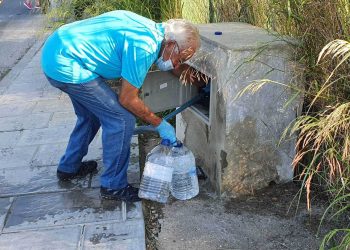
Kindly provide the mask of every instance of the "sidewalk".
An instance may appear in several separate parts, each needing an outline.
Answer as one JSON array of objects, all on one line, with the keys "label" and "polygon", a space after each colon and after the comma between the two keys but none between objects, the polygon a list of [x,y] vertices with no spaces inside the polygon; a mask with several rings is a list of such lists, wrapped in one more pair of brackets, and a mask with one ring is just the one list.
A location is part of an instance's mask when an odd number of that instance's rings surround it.
[{"label": "sidewalk", "polygon": [[[70,182],[59,182],[56,177],[56,171],[58,160],[64,151],[76,118],[70,101],[67,95],[49,85],[41,70],[40,63],[40,51],[43,41],[38,41],[0,83],[0,249],[99,249],[145,249],[144,224],[141,202],[131,203],[101,200],[99,196],[99,174]],[[139,183],[138,149],[137,137],[133,137],[131,161],[128,172],[129,183]],[[85,159],[93,159],[98,160],[100,170],[102,153],[101,138],[100,130],[89,148],[89,152]]]}]

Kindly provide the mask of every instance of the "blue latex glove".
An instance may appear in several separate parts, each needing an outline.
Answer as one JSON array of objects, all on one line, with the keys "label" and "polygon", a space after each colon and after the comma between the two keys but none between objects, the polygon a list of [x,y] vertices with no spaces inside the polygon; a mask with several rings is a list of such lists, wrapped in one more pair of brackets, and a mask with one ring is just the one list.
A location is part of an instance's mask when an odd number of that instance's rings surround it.
[{"label": "blue latex glove", "polygon": [[167,122],[166,120],[162,120],[162,121],[156,128],[159,133],[160,137],[163,139],[167,139],[172,143],[176,142],[176,136],[174,127]]}]

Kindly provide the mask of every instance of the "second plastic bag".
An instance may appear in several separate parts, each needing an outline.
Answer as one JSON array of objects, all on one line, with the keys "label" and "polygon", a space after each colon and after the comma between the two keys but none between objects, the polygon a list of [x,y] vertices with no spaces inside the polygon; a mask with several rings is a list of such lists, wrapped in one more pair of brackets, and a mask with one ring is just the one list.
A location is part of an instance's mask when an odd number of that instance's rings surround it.
[{"label": "second plastic bag", "polygon": [[178,143],[177,145],[172,148],[172,159],[173,173],[171,187],[171,193],[176,199],[183,200],[187,200],[192,198],[196,196],[199,192],[198,178],[196,171],[195,158],[192,152],[186,147],[182,143]]}]

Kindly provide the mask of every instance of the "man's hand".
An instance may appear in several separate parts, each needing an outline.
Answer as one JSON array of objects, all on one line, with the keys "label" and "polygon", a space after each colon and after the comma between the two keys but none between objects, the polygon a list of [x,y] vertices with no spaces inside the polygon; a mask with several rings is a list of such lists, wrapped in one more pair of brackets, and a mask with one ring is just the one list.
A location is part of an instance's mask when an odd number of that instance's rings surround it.
[{"label": "man's hand", "polygon": [[174,127],[170,125],[167,121],[163,120],[162,121],[159,126],[156,127],[157,131],[158,131],[161,138],[163,139],[167,139],[169,140],[171,144],[176,142],[176,137]]},{"label": "man's hand", "polygon": [[121,90],[119,94],[119,101],[121,105],[138,117],[144,121],[156,127],[159,126],[162,121],[162,119],[155,115],[144,103],[138,96],[139,90],[128,82],[127,80],[123,79],[122,80],[122,85]]}]

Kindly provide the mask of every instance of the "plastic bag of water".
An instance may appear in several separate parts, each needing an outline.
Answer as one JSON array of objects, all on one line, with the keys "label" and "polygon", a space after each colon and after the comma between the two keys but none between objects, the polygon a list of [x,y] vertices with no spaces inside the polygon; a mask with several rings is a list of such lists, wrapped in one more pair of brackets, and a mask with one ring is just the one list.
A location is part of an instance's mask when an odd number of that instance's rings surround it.
[{"label": "plastic bag of water", "polygon": [[142,177],[139,192],[139,197],[155,201],[162,203],[166,203],[169,196],[170,191],[173,196],[178,199],[183,200],[191,199],[199,193],[198,181],[195,164],[195,159],[191,151],[180,142],[173,144],[171,144],[169,140],[162,140],[161,144],[157,146],[147,155],[145,167]]},{"label": "plastic bag of water", "polygon": [[171,194],[176,198],[180,200],[187,200],[192,198],[196,196],[199,192],[198,179],[196,171],[195,160],[193,153],[186,147],[182,143],[178,142],[177,145],[172,148],[172,154],[171,152],[173,171],[171,187]]},{"label": "plastic bag of water", "polygon": [[166,203],[169,196],[171,181],[172,181],[173,167],[172,151],[172,147],[169,140],[162,140],[161,144],[157,146],[148,154],[146,158],[146,162],[141,181],[139,192],[139,197],[155,201],[162,203]]}]

